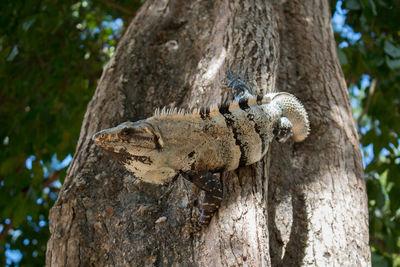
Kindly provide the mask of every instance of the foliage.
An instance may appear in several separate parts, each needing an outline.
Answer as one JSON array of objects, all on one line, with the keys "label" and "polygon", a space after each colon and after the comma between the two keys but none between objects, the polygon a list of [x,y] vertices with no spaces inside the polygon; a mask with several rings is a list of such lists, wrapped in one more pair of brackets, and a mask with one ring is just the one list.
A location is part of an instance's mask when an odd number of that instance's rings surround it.
[{"label": "foliage", "polygon": [[345,23],[357,33],[361,33],[358,39],[342,32],[337,32],[336,37],[339,47],[338,52],[346,79],[350,90],[355,119],[357,123],[361,145],[363,149],[369,202],[370,224],[370,241],[374,266],[400,266],[400,149],[399,144],[400,122],[400,27],[399,19],[400,15],[400,1],[368,0],[348,0],[342,2],[346,18]]},{"label": "foliage", "polygon": [[105,0],[101,1],[79,0],[71,1],[28,0],[24,1],[1,1],[0,32],[0,182],[0,266],[15,264],[9,260],[22,254],[21,265],[43,266],[46,243],[49,237],[48,222],[48,212],[55,200],[60,186],[65,176],[64,166],[69,162],[59,163],[57,157],[63,159],[75,149],[84,112],[87,104],[93,94],[104,64],[114,50],[122,30],[122,24],[127,25],[142,1],[117,1]]}]

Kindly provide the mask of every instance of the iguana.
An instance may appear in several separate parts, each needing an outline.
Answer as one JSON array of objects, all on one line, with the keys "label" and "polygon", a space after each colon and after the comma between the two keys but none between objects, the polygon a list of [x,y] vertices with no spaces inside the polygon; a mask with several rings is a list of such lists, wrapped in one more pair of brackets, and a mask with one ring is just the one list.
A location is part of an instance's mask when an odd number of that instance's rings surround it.
[{"label": "iguana", "polygon": [[227,87],[231,89],[235,100],[229,105],[215,105],[209,108],[196,109],[191,112],[178,108],[156,110],[154,116],[147,119],[134,122],[125,122],[113,128],[101,130],[92,137],[96,144],[113,155],[135,176],[146,182],[158,184],[167,184],[180,174],[200,188],[205,191],[201,209],[201,215],[194,229],[198,229],[209,224],[213,214],[219,208],[223,195],[221,183],[213,173],[235,170],[240,166],[250,165],[262,159],[274,138],[281,143],[292,137],[295,142],[301,142],[306,138],[309,132],[309,123],[306,111],[303,106],[293,95],[283,92],[254,96],[250,94],[250,89],[240,77],[235,77],[228,71]]}]

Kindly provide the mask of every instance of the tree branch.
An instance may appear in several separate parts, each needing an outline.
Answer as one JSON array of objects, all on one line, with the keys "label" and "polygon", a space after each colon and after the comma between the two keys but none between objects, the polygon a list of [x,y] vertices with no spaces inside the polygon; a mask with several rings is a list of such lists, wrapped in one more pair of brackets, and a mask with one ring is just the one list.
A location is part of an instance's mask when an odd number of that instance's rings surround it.
[{"label": "tree branch", "polygon": [[3,223],[4,227],[1,233],[0,234],[0,240],[4,240],[7,236],[8,235],[8,231],[13,228],[13,221],[11,216],[10,221],[9,225],[4,223],[4,225]]},{"label": "tree branch", "polygon": [[105,4],[113,7],[125,13],[134,16],[132,15],[136,15],[134,14],[136,13],[131,10],[122,5],[121,5],[110,0],[98,0],[101,2]]},{"label": "tree branch", "polygon": [[357,120],[357,126],[360,131],[360,125],[363,118],[367,113],[369,108],[372,96],[374,93],[376,86],[377,80],[376,78],[372,80],[369,90],[366,103],[358,119]]},{"label": "tree branch", "polygon": [[43,189],[49,186],[50,184],[59,179],[61,171],[62,170],[59,170],[52,172],[47,179],[46,179],[42,181],[42,186],[41,184],[42,189]]}]

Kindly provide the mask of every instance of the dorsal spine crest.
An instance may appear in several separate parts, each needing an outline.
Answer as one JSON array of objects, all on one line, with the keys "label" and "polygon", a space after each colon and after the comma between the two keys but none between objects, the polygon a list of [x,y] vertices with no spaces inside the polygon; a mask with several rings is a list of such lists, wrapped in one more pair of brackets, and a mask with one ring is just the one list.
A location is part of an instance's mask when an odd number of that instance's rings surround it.
[{"label": "dorsal spine crest", "polygon": [[[204,112],[204,113],[208,112],[212,114],[216,112],[220,109],[223,104],[212,104],[211,106],[207,107],[194,108],[190,111],[187,109],[183,108],[171,107],[169,108],[165,106],[162,108],[156,108],[153,115],[155,117],[174,115],[188,115],[186,116],[195,115],[199,115]],[[245,101],[250,109],[253,106],[259,105],[266,104],[271,102],[271,98],[268,94],[263,96],[250,96],[250,97],[232,101],[230,104],[226,105],[230,111],[240,108],[240,103]]]},{"label": "dorsal spine crest", "polygon": [[228,105],[222,104],[214,104],[208,107],[194,108],[190,110],[176,107],[165,107],[155,109],[153,116],[145,120],[134,122],[125,122],[113,128],[103,130],[95,134],[93,138],[97,145],[110,152],[135,176],[149,183],[161,184],[170,183],[179,173],[205,191],[201,214],[196,230],[209,223],[213,214],[218,208],[222,200],[222,187],[218,179],[213,173],[217,172],[234,170],[240,166],[252,164],[262,159],[268,151],[270,144],[274,139],[282,143],[292,136],[295,142],[302,142],[309,135],[309,123],[307,113],[303,106],[296,97],[288,93],[281,92],[255,96],[251,94],[249,86],[239,77],[234,77],[232,73],[228,73],[228,84],[231,88],[235,100]]}]

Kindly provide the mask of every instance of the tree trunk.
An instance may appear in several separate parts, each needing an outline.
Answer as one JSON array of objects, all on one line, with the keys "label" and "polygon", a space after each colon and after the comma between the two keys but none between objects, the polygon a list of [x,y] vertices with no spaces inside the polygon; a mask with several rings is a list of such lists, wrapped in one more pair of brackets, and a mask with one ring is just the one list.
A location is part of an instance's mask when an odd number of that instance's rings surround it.
[{"label": "tree trunk", "polygon": [[[308,265],[329,266],[370,266],[367,201],[359,146],[350,108],[346,86],[337,56],[331,25],[328,1],[294,0],[289,1],[271,0],[224,1],[204,0],[147,0],[127,30],[110,62],[106,66],[94,96],[88,106],[75,156],[57,201],[50,213],[50,238],[47,249],[47,265],[56,266],[290,266]],[[297,96],[304,104],[311,120],[311,134],[304,142],[297,144],[290,141],[282,145],[274,142],[264,160],[254,165],[221,174],[224,196],[222,205],[207,228],[197,234],[187,236],[184,231],[199,193],[192,184],[180,178],[167,187],[144,183],[129,174],[122,166],[96,146],[90,138],[96,131],[114,126],[124,121],[134,121],[151,116],[154,109],[161,106],[197,107],[221,102],[221,88],[227,68],[242,76],[254,90],[259,92],[288,91]]]}]

